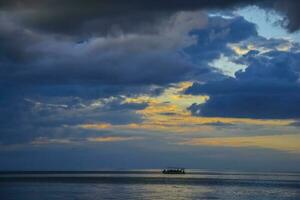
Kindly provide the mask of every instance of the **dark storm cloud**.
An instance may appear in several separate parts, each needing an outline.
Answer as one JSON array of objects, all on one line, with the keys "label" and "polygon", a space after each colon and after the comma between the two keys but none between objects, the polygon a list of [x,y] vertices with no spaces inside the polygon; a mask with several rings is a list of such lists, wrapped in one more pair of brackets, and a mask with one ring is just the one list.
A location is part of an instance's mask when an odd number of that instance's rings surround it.
[{"label": "dark storm cloud", "polygon": [[2,3],[2,9],[10,12],[14,12],[16,19],[26,26],[30,27],[34,29],[48,32],[70,34],[74,36],[81,35],[106,34],[120,31],[125,32],[157,32],[153,26],[154,24],[171,15],[179,11],[185,11],[198,10],[204,8],[222,8],[235,5],[258,2],[260,1],[240,0],[234,0],[226,1],[222,0],[212,1],[190,1],[184,2],[180,0],[167,1],[133,0],[126,1],[118,0],[92,0],[88,1],[82,0],[65,0],[61,1],[55,0],[42,0],[38,1],[32,0],[25,0],[21,1],[10,1],[6,3]]},{"label": "dark storm cloud", "polygon": [[[13,80],[22,84],[26,83],[35,84],[91,83],[112,84],[164,84],[181,81],[191,74],[203,75],[208,77],[213,70],[204,64],[209,60],[217,58],[220,54],[219,49],[230,51],[226,46],[227,42],[239,41],[249,35],[254,34],[255,28],[250,26],[241,19],[235,21],[230,31],[221,26],[199,33],[199,43],[204,42],[209,33],[209,37],[214,40],[201,47],[191,47],[186,51],[202,51],[198,59],[203,61],[200,68],[181,56],[179,50],[184,44],[171,45],[180,38],[171,34],[178,32],[177,28],[161,37],[161,30],[165,24],[175,12],[185,10],[196,10],[202,8],[221,8],[244,4],[255,3],[251,1],[191,1],[187,2],[175,1],[171,4],[165,1],[154,2],[150,1],[133,1],[124,3],[124,1],[91,1],[87,3],[81,0],[73,1],[49,1],[45,0],[39,1],[28,1],[11,1],[2,3],[0,38],[1,81],[11,83]],[[140,33],[134,36],[122,36],[122,32],[128,32],[122,27],[117,27],[125,21],[136,29],[141,23],[141,32],[132,29],[132,33]],[[160,19],[151,24],[149,29],[157,33],[153,35],[148,33],[146,23],[155,16]],[[97,32],[106,31],[112,31],[112,37],[97,38]],[[127,15],[133,15],[139,20],[131,19],[127,20]],[[167,18],[155,13],[170,13]],[[79,29],[88,35],[81,38]],[[145,18],[138,15],[146,13],[150,16]],[[223,34],[229,34],[223,39],[218,38]],[[113,27],[102,26],[103,22]],[[264,2],[264,6],[270,5]],[[116,18],[116,22],[111,22]],[[233,38],[228,38],[232,34]],[[98,30],[94,30],[96,26]]]},{"label": "dark storm cloud", "polygon": [[285,16],[282,22],[282,25],[292,32],[299,30],[300,26],[300,14],[299,10],[300,6],[300,2],[296,0],[280,0],[275,2],[273,6],[274,9],[280,12]]},{"label": "dark storm cloud", "polygon": [[235,78],[229,78],[219,81],[213,81],[203,84],[195,83],[185,92],[188,94],[205,94],[211,97],[205,104],[193,104],[188,109],[195,115],[214,117],[258,118],[265,119],[279,119],[300,118],[300,110],[299,106],[300,100],[299,67],[299,53],[272,51],[271,52],[260,54],[249,52],[242,60],[250,66],[244,71],[238,71]]},{"label": "dark storm cloud", "polygon": [[[215,76],[219,76],[207,65],[199,66],[191,61],[181,53],[183,48],[195,42],[192,36],[188,36],[188,32],[195,27],[203,26],[203,24],[194,13],[182,13],[172,17],[168,23],[160,24],[160,33],[153,35],[142,34],[124,35],[113,37],[93,37],[79,43],[67,37],[56,37],[52,35],[38,33],[24,28],[15,23],[5,14],[0,17],[0,21],[4,23],[0,30],[0,40],[4,40],[0,45],[1,54],[0,59],[1,64],[0,75],[2,85],[19,85],[23,87],[26,85],[57,85],[61,86],[66,85],[113,85],[112,90],[116,89],[115,86],[122,87],[126,85],[132,88],[137,85],[142,86],[155,84],[164,85],[189,79],[190,76],[196,73],[198,77]],[[186,24],[185,19],[192,21]]]},{"label": "dark storm cloud", "polygon": [[[122,35],[114,37],[93,37],[79,43],[71,39],[66,36],[58,38],[52,35],[38,33],[27,29],[14,22],[7,14],[2,14],[0,18],[2,25],[0,29],[0,40],[3,41],[0,45],[1,79],[2,84],[61,84],[96,84],[133,85],[166,84],[183,80],[189,71],[198,70],[194,64],[180,55],[180,48],[186,45],[186,40],[192,40],[185,36],[188,31],[193,28],[195,24],[186,25],[181,22],[186,16],[183,14],[173,17],[170,23],[160,25],[160,33],[153,35],[136,34],[132,35]],[[198,71],[203,74],[210,73],[210,69],[206,68]],[[173,27],[173,23],[178,26]]]},{"label": "dark storm cloud", "polygon": [[212,1],[206,0],[198,1],[194,0],[188,1],[175,0],[171,1],[165,0],[160,1],[140,0],[131,0],[127,1],[117,0],[102,0],[98,1],[94,0],[87,1],[81,0],[65,0],[61,1],[55,0],[42,0],[38,1],[32,0],[25,0],[21,1],[9,1],[2,3],[2,9],[12,12],[16,12],[16,17],[21,23],[38,30],[56,33],[70,34],[75,36],[78,34],[84,35],[97,34],[106,34],[119,31],[128,32],[134,32],[138,31],[143,32],[155,32],[152,26],[163,18],[168,17],[178,11],[189,11],[209,8],[220,9],[243,5],[251,5],[256,4],[266,8],[274,9],[282,13],[285,17],[284,24],[289,30],[294,31],[299,28],[299,2],[291,0],[278,0],[274,1],[268,0],[218,0]]}]

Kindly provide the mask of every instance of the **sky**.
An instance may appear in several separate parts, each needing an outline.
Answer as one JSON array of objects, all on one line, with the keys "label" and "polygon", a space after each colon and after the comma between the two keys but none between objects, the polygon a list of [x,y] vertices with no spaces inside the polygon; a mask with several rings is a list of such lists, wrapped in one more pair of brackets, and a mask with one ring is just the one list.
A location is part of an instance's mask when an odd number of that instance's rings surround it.
[{"label": "sky", "polygon": [[300,2],[291,0],[233,0],[199,1],[101,0],[12,0],[0,2],[0,170],[60,170],[151,169],[172,166],[210,170],[267,171],[300,171],[300,12]]}]

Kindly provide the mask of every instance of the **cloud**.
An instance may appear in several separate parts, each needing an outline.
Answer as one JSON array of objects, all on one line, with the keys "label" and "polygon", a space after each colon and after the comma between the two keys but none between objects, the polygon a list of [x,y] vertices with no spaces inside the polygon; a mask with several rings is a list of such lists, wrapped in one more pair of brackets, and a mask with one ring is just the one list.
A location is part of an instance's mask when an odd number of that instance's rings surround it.
[{"label": "cloud", "polygon": [[[226,135],[241,135],[245,134],[258,135],[266,134],[264,135],[292,132],[287,127],[294,120],[265,120],[249,119],[206,117],[193,116],[186,109],[191,103],[200,100],[204,103],[208,100],[206,96],[200,96],[186,95],[182,93],[186,88],[191,87],[191,83],[185,82],[168,88],[160,95],[155,97],[141,96],[127,98],[125,101],[131,103],[145,103],[149,106],[143,109],[135,111],[142,116],[143,120],[139,123],[121,124],[114,124],[99,122],[88,124],[82,124],[77,127],[87,130],[114,131],[119,133],[128,132],[140,134],[150,133],[151,134],[164,133],[160,135],[174,134],[176,139],[180,135],[208,135],[224,133]],[[278,127],[285,127],[284,131]]]},{"label": "cloud", "polygon": [[299,68],[299,53],[295,52],[284,52],[275,50],[266,53],[258,54],[253,54],[250,52],[241,59],[243,63],[249,66],[243,71],[238,71],[235,78],[228,78],[218,81],[211,81],[203,84],[195,83],[191,87],[186,90],[186,94],[202,94],[210,97],[206,103],[202,104],[193,104],[188,109],[195,115],[211,117],[228,117],[247,118],[270,119],[295,119],[300,117],[300,110],[298,106],[300,101]]},{"label": "cloud", "polygon": [[[151,126],[157,125],[157,130],[169,130],[170,126],[177,128],[174,124],[166,123],[160,126],[158,121],[140,124],[145,120],[145,116],[157,116],[163,113],[172,113],[174,107],[162,103],[149,109],[147,102],[123,102],[128,98],[137,98],[141,96],[154,96],[161,95],[165,89],[180,81],[193,80],[205,81],[210,80],[218,80],[225,77],[219,71],[208,65],[211,61],[218,58],[222,53],[229,56],[236,54],[227,44],[237,43],[257,35],[256,26],[241,17],[224,18],[219,16],[210,16],[203,12],[183,11],[174,13],[151,25],[154,32],[142,31],[119,31],[118,28],[109,34],[99,33],[85,24],[92,19],[79,16],[78,25],[74,26],[75,30],[69,33],[59,28],[49,26],[51,30],[44,29],[43,26],[49,25],[46,19],[53,20],[44,15],[53,15],[45,11],[53,6],[52,1],[47,2],[47,6],[42,2],[35,4],[12,4],[4,6],[0,16],[0,20],[3,26],[0,27],[0,54],[0,81],[1,85],[0,112],[9,114],[0,116],[1,142],[6,143],[30,142],[36,138],[43,137],[63,138],[69,136],[71,132],[82,133],[73,128],[80,124],[88,124],[107,123],[113,126],[124,126],[135,125],[136,130],[141,129],[150,130]],[[185,95],[177,103],[187,105],[194,98],[189,95]],[[82,37],[80,30],[82,26],[89,35]],[[69,3],[65,1],[60,5],[68,7]],[[63,26],[65,22],[57,20]],[[72,9],[69,14],[74,17]],[[209,3],[208,7],[216,7]],[[44,17],[35,18],[39,14]],[[30,21],[31,16],[36,22]],[[76,11],[76,1],[73,5]],[[67,20],[72,22],[77,20]]]},{"label": "cloud", "polygon": [[43,0],[37,1],[27,0],[19,1],[14,0],[7,2],[2,2],[1,9],[11,13],[14,17],[18,21],[25,26],[43,32],[49,32],[55,34],[66,34],[75,36],[82,35],[88,36],[98,34],[111,34],[120,32],[156,32],[155,24],[162,20],[167,18],[179,11],[192,11],[204,9],[219,9],[234,8],[239,6],[255,4],[268,9],[273,9],[283,14],[285,18],[283,25],[292,31],[299,29],[299,16],[297,11],[299,10],[299,3],[292,0],[278,0],[274,1],[268,0],[228,0],[206,1],[200,1],[192,0],[187,2],[183,2],[179,0],[174,0],[171,5],[167,0],[156,2],[148,0],[131,0],[125,2],[121,0],[109,0],[91,1],[87,2],[83,0],[77,0],[73,1],[67,0],[59,1]]},{"label": "cloud", "polygon": [[[2,133],[1,139],[4,143],[9,142],[22,142],[56,132],[62,135],[67,135],[64,125],[74,125],[78,124],[103,122],[113,124],[138,124],[144,119],[136,112],[147,107],[146,102],[123,102],[125,97],[148,96],[152,97],[162,94],[165,88],[182,80],[197,79],[217,79],[224,76],[206,64],[225,51],[230,51],[226,44],[231,41],[240,41],[255,33],[254,25],[247,22],[242,18],[230,19],[223,19],[219,17],[208,17],[206,13],[198,12],[182,12],[174,15],[167,21],[160,25],[160,33],[155,35],[143,34],[128,34],[111,37],[93,37],[86,41],[78,43],[64,36],[58,37],[48,34],[27,30],[14,23],[5,12],[0,18],[4,23],[0,32],[4,38],[14,41],[11,47],[9,42],[0,44],[0,49],[4,52],[0,58],[1,64],[0,72],[1,84],[0,113],[10,113],[6,116],[2,115],[0,121]],[[195,45],[191,48],[206,49],[210,42],[214,47],[220,47],[217,52],[214,48],[207,49],[203,54],[204,59],[200,62],[191,60],[194,54],[200,55],[200,52],[188,50],[188,46]],[[233,39],[231,35],[239,27],[247,28],[249,33],[241,33],[238,40]],[[207,52],[212,52],[215,56],[205,56]],[[192,98],[181,98],[187,103]],[[222,28],[230,31],[222,34]],[[206,37],[209,43],[202,44]],[[195,30],[193,34],[189,34],[191,30]],[[18,37],[13,40],[16,33]],[[106,105],[98,107],[93,105]],[[163,109],[158,113],[164,113]],[[204,19],[199,21],[199,17]],[[16,56],[14,52],[19,52]]]},{"label": "cloud", "polygon": [[273,8],[278,11],[284,15],[284,19],[282,21],[282,25],[287,28],[290,32],[298,31],[300,27],[300,12],[299,14],[300,3],[299,1],[287,0],[277,0],[279,1],[275,1],[274,4]]},{"label": "cloud", "polygon": [[82,138],[91,136],[94,132],[86,133],[75,126],[84,123],[95,123],[100,121],[114,125],[123,125],[133,123],[139,123],[143,121],[142,116],[136,112],[147,107],[147,103],[131,103],[125,102],[123,97],[102,98],[94,100],[87,100],[76,97],[52,98],[47,98],[39,100],[31,99],[30,98],[22,99],[21,96],[13,96],[4,98],[3,95],[0,99],[0,105],[4,105],[0,108],[1,113],[8,113],[5,115],[0,115],[0,131],[1,129],[0,139],[1,143],[5,144],[18,143],[29,143],[39,138],[54,138],[64,141],[64,138]]},{"label": "cloud", "polygon": [[[208,22],[206,27],[202,29],[197,29],[190,32],[190,36],[191,35],[197,38],[197,43],[190,45],[183,50],[189,55],[190,55],[192,60],[200,66],[205,66],[209,65],[212,61],[221,57],[221,55],[232,57],[236,53],[230,48],[229,44],[241,42],[249,39],[258,35],[255,24],[247,21],[242,17],[225,18],[218,16],[208,18]],[[197,72],[194,73],[197,74]]]},{"label": "cloud", "polygon": [[[273,150],[265,156],[261,156],[262,150],[252,150],[253,157],[249,162],[248,150],[242,149],[233,154],[234,141],[225,142],[227,147],[218,149],[212,145],[208,150],[190,145],[176,145],[179,139],[196,137],[251,135],[293,134],[296,130],[296,120],[261,120],[259,119],[299,118],[299,90],[298,83],[299,67],[297,46],[286,40],[272,39],[267,41],[257,35],[257,26],[234,14],[222,15],[242,6],[255,5],[282,13],[282,26],[293,32],[299,30],[299,3],[289,0],[244,0],[188,1],[176,0],[171,3],[167,0],[158,1],[142,0],[94,0],[90,1],[76,0],[11,0],[0,2],[0,149],[2,169],[15,169],[19,166],[28,169],[73,169],[110,168],[122,165],[129,167],[159,165],[175,163],[179,155],[194,167],[196,163],[205,163],[209,166],[224,166],[214,158],[226,155],[222,159],[230,166],[236,166],[232,160],[236,158],[235,153],[248,164],[257,165],[256,160],[264,160],[263,166],[272,159],[278,159]],[[212,62],[223,56],[233,62],[249,66],[246,71],[239,71],[234,78],[229,78],[213,66]],[[245,143],[259,147],[270,147],[268,143],[254,143],[253,139],[245,138]],[[198,158],[199,162],[195,162],[195,153],[203,155]],[[291,149],[298,138],[286,140],[292,142]],[[246,45],[251,41],[255,44],[253,48]],[[275,136],[275,142],[281,142],[281,138]],[[195,102],[199,103],[190,107],[189,111],[185,109]],[[283,167],[299,166],[294,163]],[[280,161],[290,159],[290,154]]]},{"label": "cloud", "polygon": [[6,13],[0,16],[0,21],[4,22],[0,32],[0,40],[3,40],[0,46],[2,53],[0,58],[1,64],[1,82],[4,84],[48,85],[85,84],[93,85],[97,84],[122,85],[136,85],[165,84],[177,82],[186,79],[190,71],[197,71],[201,75],[212,73],[212,71],[206,66],[199,68],[182,54],[182,48],[195,43],[195,39],[188,35],[189,31],[195,28],[200,28],[206,25],[206,13],[183,12],[174,15],[167,20],[157,25],[159,32],[156,34],[122,34],[115,36],[91,36],[87,39],[79,42],[66,36],[59,37],[46,33],[41,33],[29,30],[12,21],[11,17]]},{"label": "cloud", "polygon": [[109,34],[112,33],[125,32],[129,33],[136,32],[156,32],[155,25],[160,21],[165,19],[180,11],[193,11],[205,8],[223,8],[244,3],[254,2],[247,0],[234,0],[226,1],[222,0],[210,2],[211,1],[195,1],[183,2],[176,0],[171,4],[166,0],[155,2],[148,0],[133,0],[125,2],[120,0],[111,0],[91,1],[87,2],[82,0],[69,1],[71,0],[57,1],[44,0],[38,1],[33,1],[29,0],[17,1],[12,0],[8,3],[2,3],[2,10],[12,13],[16,20],[25,26],[39,31],[57,34],[79,35]]},{"label": "cloud", "polygon": [[290,122],[289,126],[300,127],[300,121],[296,121],[291,123]]},{"label": "cloud", "polygon": [[[198,74],[202,76],[208,76],[213,71],[205,65],[204,61],[197,66],[188,59],[181,55],[181,49],[193,45],[186,50],[189,52],[202,51],[198,59],[206,60],[218,57],[220,52],[212,49],[230,50],[225,48],[226,42],[222,37],[226,36],[227,42],[239,41],[256,32],[254,25],[252,27],[242,19],[237,19],[231,22],[213,19],[209,21],[209,29],[203,32],[194,32],[198,37],[198,43],[203,43],[208,34],[211,42],[200,47],[193,38],[186,35],[193,29],[198,29],[204,27],[207,21],[207,16],[200,12],[179,12],[195,10],[202,8],[222,8],[242,3],[249,3],[254,1],[229,1],[205,2],[191,1],[187,3],[178,3],[171,6],[165,1],[154,3],[150,1],[133,1],[129,4],[117,0],[113,1],[94,1],[87,3],[81,0],[73,1],[63,1],[58,3],[54,1],[43,0],[41,1],[12,1],[8,3],[2,3],[0,20],[2,25],[0,30],[1,74],[2,83],[16,81],[21,83],[34,84],[96,83],[105,84],[164,84],[184,80],[189,74]],[[138,32],[125,32],[122,27],[118,33],[111,35],[92,34],[96,31],[92,27],[107,31],[112,29],[105,26],[101,27],[102,22],[119,26],[111,22],[116,17],[121,24],[125,21],[135,27],[139,25],[139,20],[126,19],[126,15],[132,15],[143,21],[144,17],[139,17],[140,13],[147,13],[146,10],[153,14],[160,13],[171,13],[161,21],[161,15],[157,15],[159,23],[152,24],[150,30],[154,31],[154,34],[146,31]],[[81,30],[89,35],[80,39],[80,33],[72,29]],[[144,21],[140,28],[147,30]],[[233,23],[230,28],[225,28],[227,23]],[[66,32],[70,30],[69,34],[59,35]],[[206,47],[210,50],[203,51]],[[52,10],[58,11],[53,14]],[[85,66],[84,71],[81,66]],[[95,25],[86,25],[91,23]],[[43,30],[48,28],[52,30]]]},{"label": "cloud", "polygon": [[86,141],[93,142],[119,142],[133,140],[138,140],[142,138],[136,137],[91,137],[86,139],[88,140]]},{"label": "cloud", "polygon": [[[113,91],[120,90],[126,86],[133,88],[133,86],[165,85],[191,79],[209,79],[221,76],[216,69],[211,68],[208,63],[217,58],[222,54],[230,55],[234,53],[232,49],[227,46],[228,43],[239,42],[257,34],[255,25],[240,17],[229,19],[218,17],[209,17],[203,12],[179,12],[157,25],[159,31],[155,34],[136,33],[111,36],[91,36],[87,39],[79,42],[67,36],[58,36],[47,33],[42,33],[24,28],[16,22],[6,13],[0,16],[0,21],[4,23],[0,31],[0,38],[4,41],[0,46],[2,52],[0,73],[1,83],[7,87],[16,86],[41,87],[40,91],[55,89],[55,94],[60,92],[64,93],[77,92],[82,88],[83,92],[95,90],[95,87],[101,85],[100,89],[96,87],[98,91],[110,85]],[[88,90],[87,86],[93,88]]]},{"label": "cloud", "polygon": [[51,139],[43,137],[40,137],[35,139],[30,143],[33,145],[45,145],[60,144],[65,145],[73,143],[70,139],[52,139],[51,137]]},{"label": "cloud", "polygon": [[202,124],[205,125],[210,126],[221,127],[219,128],[226,127],[231,127],[235,125],[231,123],[226,123],[218,121],[215,122],[207,123]]}]

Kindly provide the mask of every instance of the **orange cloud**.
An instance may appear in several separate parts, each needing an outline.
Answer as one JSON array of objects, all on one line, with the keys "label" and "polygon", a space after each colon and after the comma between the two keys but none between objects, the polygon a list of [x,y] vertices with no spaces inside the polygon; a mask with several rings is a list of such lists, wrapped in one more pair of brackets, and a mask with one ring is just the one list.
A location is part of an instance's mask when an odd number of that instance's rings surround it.
[{"label": "orange cloud", "polygon": [[113,126],[111,124],[107,123],[99,123],[95,124],[86,124],[80,125],[81,128],[90,129],[99,129],[97,130],[106,129],[111,129]]},{"label": "orange cloud", "polygon": [[87,141],[92,142],[117,142],[124,141],[133,140],[142,139],[139,137],[121,137],[109,136],[107,137],[93,137],[87,138]]}]

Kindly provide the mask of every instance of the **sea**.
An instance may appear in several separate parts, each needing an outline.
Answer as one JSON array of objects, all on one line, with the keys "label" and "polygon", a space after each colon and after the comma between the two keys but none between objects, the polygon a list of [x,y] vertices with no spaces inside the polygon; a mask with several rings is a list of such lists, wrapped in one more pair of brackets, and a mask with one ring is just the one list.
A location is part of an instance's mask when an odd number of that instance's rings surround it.
[{"label": "sea", "polygon": [[195,170],[187,170],[186,174],[162,174],[160,170],[132,170],[128,171],[87,171],[83,172],[75,171],[44,171],[0,172],[0,200],[74,200],[131,199],[136,200],[140,199],[153,200],[161,199],[170,200],[253,200],[300,200],[300,173],[276,173],[224,172],[205,171]]}]

